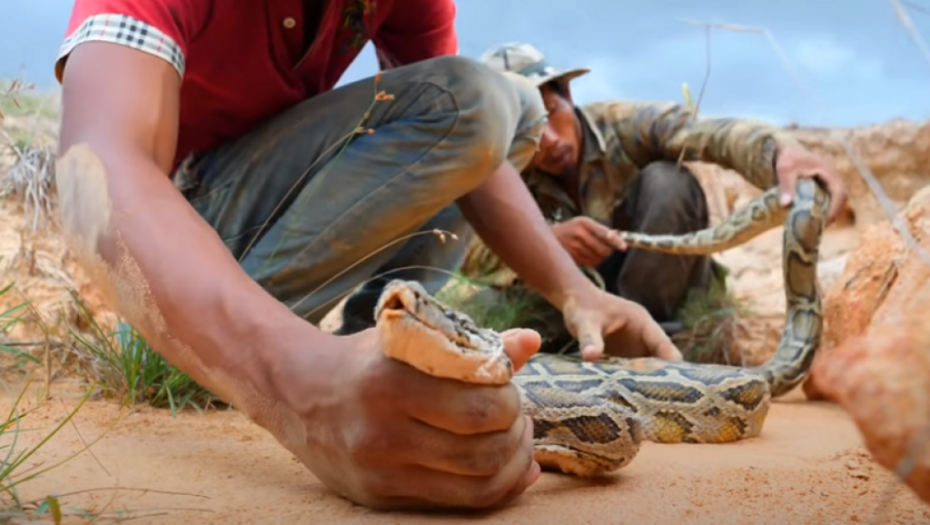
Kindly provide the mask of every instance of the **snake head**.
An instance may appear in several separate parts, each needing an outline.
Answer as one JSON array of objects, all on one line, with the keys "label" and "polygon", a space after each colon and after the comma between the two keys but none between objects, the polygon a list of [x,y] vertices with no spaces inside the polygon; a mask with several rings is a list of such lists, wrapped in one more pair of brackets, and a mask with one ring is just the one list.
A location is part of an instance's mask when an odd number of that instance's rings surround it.
[{"label": "snake head", "polygon": [[503,340],[497,332],[478,326],[469,316],[445,305],[433,297],[418,283],[413,281],[393,280],[387,284],[377,304],[375,314],[384,352],[389,356],[407,363],[429,374],[483,384],[505,384],[513,374],[513,365],[504,348]]}]

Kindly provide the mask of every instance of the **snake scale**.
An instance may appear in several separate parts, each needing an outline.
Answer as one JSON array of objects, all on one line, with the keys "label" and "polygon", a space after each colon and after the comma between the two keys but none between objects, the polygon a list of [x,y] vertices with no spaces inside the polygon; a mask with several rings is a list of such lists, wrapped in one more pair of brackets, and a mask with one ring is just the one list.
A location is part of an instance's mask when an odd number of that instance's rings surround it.
[{"label": "snake scale", "polygon": [[392,280],[384,290],[375,311],[383,352],[428,374],[478,384],[500,385],[511,381],[520,391],[523,409],[534,421],[534,456],[543,468],[588,478],[624,467],[636,456],[643,440],[661,443],[726,443],[760,435],[772,398],[785,394],[805,378],[822,336],[822,313],[816,278],[819,247],[829,207],[829,195],[816,179],[802,178],[797,182],[795,199],[788,210],[779,204],[777,187],[768,190],[716,227],[681,235],[647,235],[627,232],[621,233],[628,246],[679,254],[708,254],[728,249],[783,223],[784,227],[782,264],[787,305],[785,326],[776,353],[762,366],[746,367],[665,361],[657,358],[626,358],[605,357],[591,363],[566,355],[536,354],[516,373],[499,333],[476,325],[470,317],[437,301],[416,282]]}]

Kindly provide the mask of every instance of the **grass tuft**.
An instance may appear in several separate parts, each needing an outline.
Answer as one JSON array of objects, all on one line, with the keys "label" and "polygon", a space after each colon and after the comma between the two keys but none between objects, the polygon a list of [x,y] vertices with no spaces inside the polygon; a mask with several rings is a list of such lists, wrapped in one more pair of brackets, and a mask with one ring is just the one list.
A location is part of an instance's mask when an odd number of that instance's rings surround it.
[{"label": "grass tuft", "polygon": [[453,281],[436,293],[436,298],[447,305],[468,315],[480,326],[499,331],[525,325],[526,315],[536,301],[529,292],[525,292],[522,288],[500,291],[480,285],[475,281],[457,272]]},{"label": "grass tuft", "polygon": [[98,385],[99,392],[106,398],[117,400],[125,406],[143,403],[158,408],[170,408],[174,417],[180,410],[191,409],[202,412],[221,403],[217,397],[202,387],[189,376],[167,362],[165,358],[153,350],[140,334],[127,324],[120,322],[114,332],[108,333],[96,322],[92,314],[78,295],[72,291],[72,297],[77,306],[79,316],[89,329],[89,333],[80,332],[72,328],[71,335],[74,339],[79,368],[87,380]]},{"label": "grass tuft", "polygon": [[21,428],[22,421],[42,405],[38,405],[26,410],[19,409],[28,390],[30,383],[26,382],[4,419],[0,421],[0,525],[14,519],[42,516],[49,516],[55,524],[62,523],[62,510],[57,495],[48,495],[38,501],[25,501],[20,495],[18,490],[20,486],[69,461],[85,449],[80,450],[55,463],[42,467],[43,463],[27,466],[27,461],[40,450],[69,423],[89,399],[91,391],[87,392],[78,405],[35,445],[19,448],[19,437],[22,433],[34,430]]},{"label": "grass tuft", "polygon": [[469,316],[480,326],[492,329],[498,332],[518,327],[536,330],[542,338],[541,351],[562,353],[576,349],[577,343],[562,329],[564,320],[561,313],[538,294],[521,284],[504,287],[493,287],[456,273],[456,281],[441,289],[435,296],[439,300]]},{"label": "grass tuft", "polygon": [[750,308],[743,302],[737,300],[731,291],[727,289],[723,281],[714,279],[706,291],[692,291],[679,311],[679,317],[683,325],[683,329],[671,337],[686,361],[698,363],[733,364],[740,364],[734,357],[740,355],[738,327],[741,319],[751,314]]}]

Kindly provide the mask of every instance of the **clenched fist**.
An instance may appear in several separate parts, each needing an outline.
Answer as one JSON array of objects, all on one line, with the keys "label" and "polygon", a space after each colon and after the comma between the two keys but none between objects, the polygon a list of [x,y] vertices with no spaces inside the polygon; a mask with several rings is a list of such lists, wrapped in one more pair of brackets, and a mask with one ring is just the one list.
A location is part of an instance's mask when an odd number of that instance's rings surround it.
[{"label": "clenched fist", "polygon": [[[540,466],[533,460],[532,421],[522,413],[519,395],[514,385],[484,386],[430,376],[382,354],[378,334],[373,328],[350,336],[327,338],[326,348],[296,353],[280,372],[293,371],[281,380],[288,382],[284,402],[292,414],[279,424],[264,425],[326,485],[356,503],[378,509],[483,509],[507,503],[522,494],[540,475]],[[506,350],[519,368],[540,346],[539,334],[528,329],[503,332]]]}]

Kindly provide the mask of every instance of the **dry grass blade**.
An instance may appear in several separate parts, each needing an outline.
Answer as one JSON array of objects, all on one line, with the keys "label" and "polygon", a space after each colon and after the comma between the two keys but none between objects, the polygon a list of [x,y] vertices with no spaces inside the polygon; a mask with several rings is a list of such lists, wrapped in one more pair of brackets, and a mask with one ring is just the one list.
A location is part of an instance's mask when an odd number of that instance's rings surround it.
[{"label": "dry grass blade", "polygon": [[54,166],[54,150],[49,146],[38,146],[14,140],[6,133],[2,133],[9,139],[8,146],[14,153],[16,160],[13,167],[3,176],[1,194],[15,194],[23,204],[26,214],[32,213],[32,230],[36,231],[43,217],[50,216],[52,212],[52,202],[49,196]]}]

